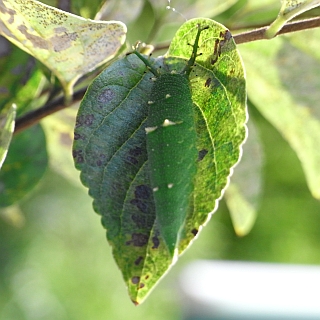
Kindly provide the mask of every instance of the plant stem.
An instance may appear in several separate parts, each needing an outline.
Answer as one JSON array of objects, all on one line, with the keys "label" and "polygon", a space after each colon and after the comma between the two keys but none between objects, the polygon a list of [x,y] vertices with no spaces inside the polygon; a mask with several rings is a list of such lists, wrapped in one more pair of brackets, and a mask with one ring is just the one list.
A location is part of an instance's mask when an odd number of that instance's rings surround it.
[{"label": "plant stem", "polygon": [[[291,22],[287,24],[279,31],[277,35],[281,35],[283,34],[315,28],[320,27],[320,17],[315,17],[317,18],[312,18],[310,19],[292,22]],[[258,29],[252,30],[235,35],[234,36],[234,41],[235,39],[236,44],[240,44],[259,40],[269,40],[265,35],[265,33],[268,28],[268,25],[267,27],[263,27]]]},{"label": "plant stem", "polygon": [[[15,126],[14,134],[16,134],[40,121],[43,118],[58,111],[70,106],[69,103],[67,106],[65,103],[64,97],[60,97],[60,98],[50,101],[41,107],[26,114],[17,119]],[[86,88],[82,88],[73,94],[73,102],[79,101],[83,98]]]}]

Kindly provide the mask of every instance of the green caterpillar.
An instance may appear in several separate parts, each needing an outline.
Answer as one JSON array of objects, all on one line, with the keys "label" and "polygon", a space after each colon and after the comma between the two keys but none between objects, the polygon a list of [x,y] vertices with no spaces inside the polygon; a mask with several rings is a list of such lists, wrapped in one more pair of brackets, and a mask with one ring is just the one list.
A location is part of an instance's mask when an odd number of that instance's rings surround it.
[{"label": "green caterpillar", "polygon": [[198,26],[198,30],[190,59],[182,72],[160,72],[154,68],[146,58],[136,51],[133,52],[144,62],[147,67],[155,76],[150,98],[149,105],[146,132],[146,138],[150,179],[156,210],[157,223],[161,234],[168,248],[169,252],[173,255],[179,241],[179,235],[189,209],[192,204],[192,199],[198,154],[196,147],[196,131],[193,104],[189,76],[196,60],[199,40],[201,32],[209,27],[202,27]]}]

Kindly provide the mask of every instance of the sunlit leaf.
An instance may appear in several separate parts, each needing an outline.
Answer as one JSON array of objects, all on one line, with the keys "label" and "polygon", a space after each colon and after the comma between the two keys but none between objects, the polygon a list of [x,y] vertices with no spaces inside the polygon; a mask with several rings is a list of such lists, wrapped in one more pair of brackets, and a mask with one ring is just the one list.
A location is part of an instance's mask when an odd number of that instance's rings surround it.
[{"label": "sunlit leaf", "polygon": [[12,105],[11,107],[2,109],[0,113],[0,170],[1,168],[3,163],[7,154],[7,153],[11,140],[14,129],[15,121],[16,110],[16,106]]},{"label": "sunlit leaf", "polygon": [[64,88],[67,96],[70,97],[72,93],[72,88],[77,79],[114,57],[124,42],[125,41],[126,27],[122,22],[115,21],[101,22],[82,18],[43,4],[37,1],[31,0],[0,0],[0,33],[23,50],[32,55],[48,67],[57,76]]},{"label": "sunlit leaf", "polygon": [[320,5],[320,0],[282,0],[282,5],[279,13],[277,18],[271,25],[267,30],[266,35],[270,38],[274,37],[282,28],[285,24],[288,21],[304,12],[316,7]]},{"label": "sunlit leaf", "polygon": [[[315,198],[320,199],[320,152],[318,147],[320,134],[320,115],[318,105],[320,98],[319,92],[320,82],[320,53],[312,53],[308,47],[308,42],[300,43],[305,35],[298,35],[297,40],[295,34],[289,37],[272,39],[272,45],[265,42],[252,43],[242,45],[241,52],[246,65],[248,84],[248,91],[250,98],[262,114],[282,135],[288,142],[299,158],[306,177],[307,183],[311,192]],[[319,30],[308,32],[308,38],[319,38]]]},{"label": "sunlit leaf", "polygon": [[[94,210],[102,215],[102,224],[106,227],[108,241],[112,246],[115,259],[123,274],[131,298],[135,304],[141,303],[150,291],[177,258],[168,249],[158,224],[159,218],[153,198],[153,193],[150,182],[150,171],[146,146],[146,120],[148,116],[148,101],[152,100],[151,93],[154,75],[146,70],[145,64],[134,55],[130,55],[107,68],[91,85],[83,100],[78,113],[75,131],[74,154],[76,167],[80,170],[83,184],[89,188],[89,193],[94,199]],[[181,225],[180,231],[176,236],[180,241],[177,246],[180,255],[195,237],[215,209],[225,187],[232,168],[240,157],[240,147],[245,138],[246,104],[245,84],[242,64],[231,35],[223,26],[209,19],[195,19],[187,22],[180,28],[172,42],[167,55],[163,58],[150,58],[150,63],[165,73],[182,72],[191,56],[192,48],[198,29],[198,25],[210,27],[201,33],[198,51],[202,53],[197,60],[190,77],[195,116],[197,141],[195,146],[199,153],[196,163],[197,171],[194,181],[194,190],[185,220]],[[176,167],[178,163],[171,163]]]}]

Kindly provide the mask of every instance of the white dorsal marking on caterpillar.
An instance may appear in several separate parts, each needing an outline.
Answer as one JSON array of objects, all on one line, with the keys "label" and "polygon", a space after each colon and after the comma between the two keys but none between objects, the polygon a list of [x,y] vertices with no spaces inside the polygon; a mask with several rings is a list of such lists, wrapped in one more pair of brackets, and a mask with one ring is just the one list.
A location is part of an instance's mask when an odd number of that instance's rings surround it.
[{"label": "white dorsal marking on caterpillar", "polygon": [[154,101],[148,101],[148,105],[150,105],[154,104]]},{"label": "white dorsal marking on caterpillar", "polygon": [[175,125],[178,123],[168,120],[170,119],[165,119],[162,125],[163,127],[172,126],[170,125]]},{"label": "white dorsal marking on caterpillar", "polygon": [[170,189],[175,185],[172,183],[170,183],[166,186]]},{"label": "white dorsal marking on caterpillar", "polygon": [[171,97],[171,95],[170,94],[166,94],[165,98],[167,99]]},{"label": "white dorsal marking on caterpillar", "polygon": [[154,131],[159,127],[156,126],[154,127],[147,127],[145,128],[146,134],[150,133]]},{"label": "white dorsal marking on caterpillar", "polygon": [[153,192],[155,192],[159,190],[159,187],[155,187],[154,189],[153,187]]},{"label": "white dorsal marking on caterpillar", "polygon": [[170,10],[174,12],[179,14],[179,15],[185,19],[185,21],[189,20],[181,13],[174,8],[170,6],[171,2],[171,0],[168,0],[168,5],[166,7],[167,10]]}]

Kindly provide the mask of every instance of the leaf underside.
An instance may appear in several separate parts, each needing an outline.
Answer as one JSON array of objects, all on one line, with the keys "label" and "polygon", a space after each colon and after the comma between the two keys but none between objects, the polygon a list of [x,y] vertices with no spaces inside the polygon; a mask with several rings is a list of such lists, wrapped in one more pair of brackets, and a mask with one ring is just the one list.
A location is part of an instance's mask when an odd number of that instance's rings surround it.
[{"label": "leaf underside", "polygon": [[[150,183],[145,128],[148,115],[148,103],[153,84],[154,75],[147,71],[143,62],[134,55],[129,55],[108,67],[90,86],[81,104],[77,118],[73,151],[76,166],[81,172],[81,180],[89,189],[89,193],[94,199],[93,205],[96,212],[102,215],[102,223],[107,230],[107,238],[113,249],[114,258],[121,270],[131,298],[135,304],[140,304],[154,286],[175,261],[177,257],[170,254],[164,242],[157,224],[157,217]],[[193,198],[181,228],[179,248],[179,255],[186,249],[216,208],[234,166],[240,157],[240,148],[246,136],[246,99],[244,73],[241,60],[231,37],[226,37],[226,28],[209,19],[194,19],[187,22],[179,29],[165,57],[159,58],[150,58],[150,63],[163,72],[182,71],[191,55],[192,47],[187,44],[193,43],[198,29],[198,24],[210,27],[201,33],[198,52],[203,54],[198,58],[189,78],[194,106],[197,139],[196,144],[198,155]],[[216,40],[220,40],[219,52],[214,52]]]}]

